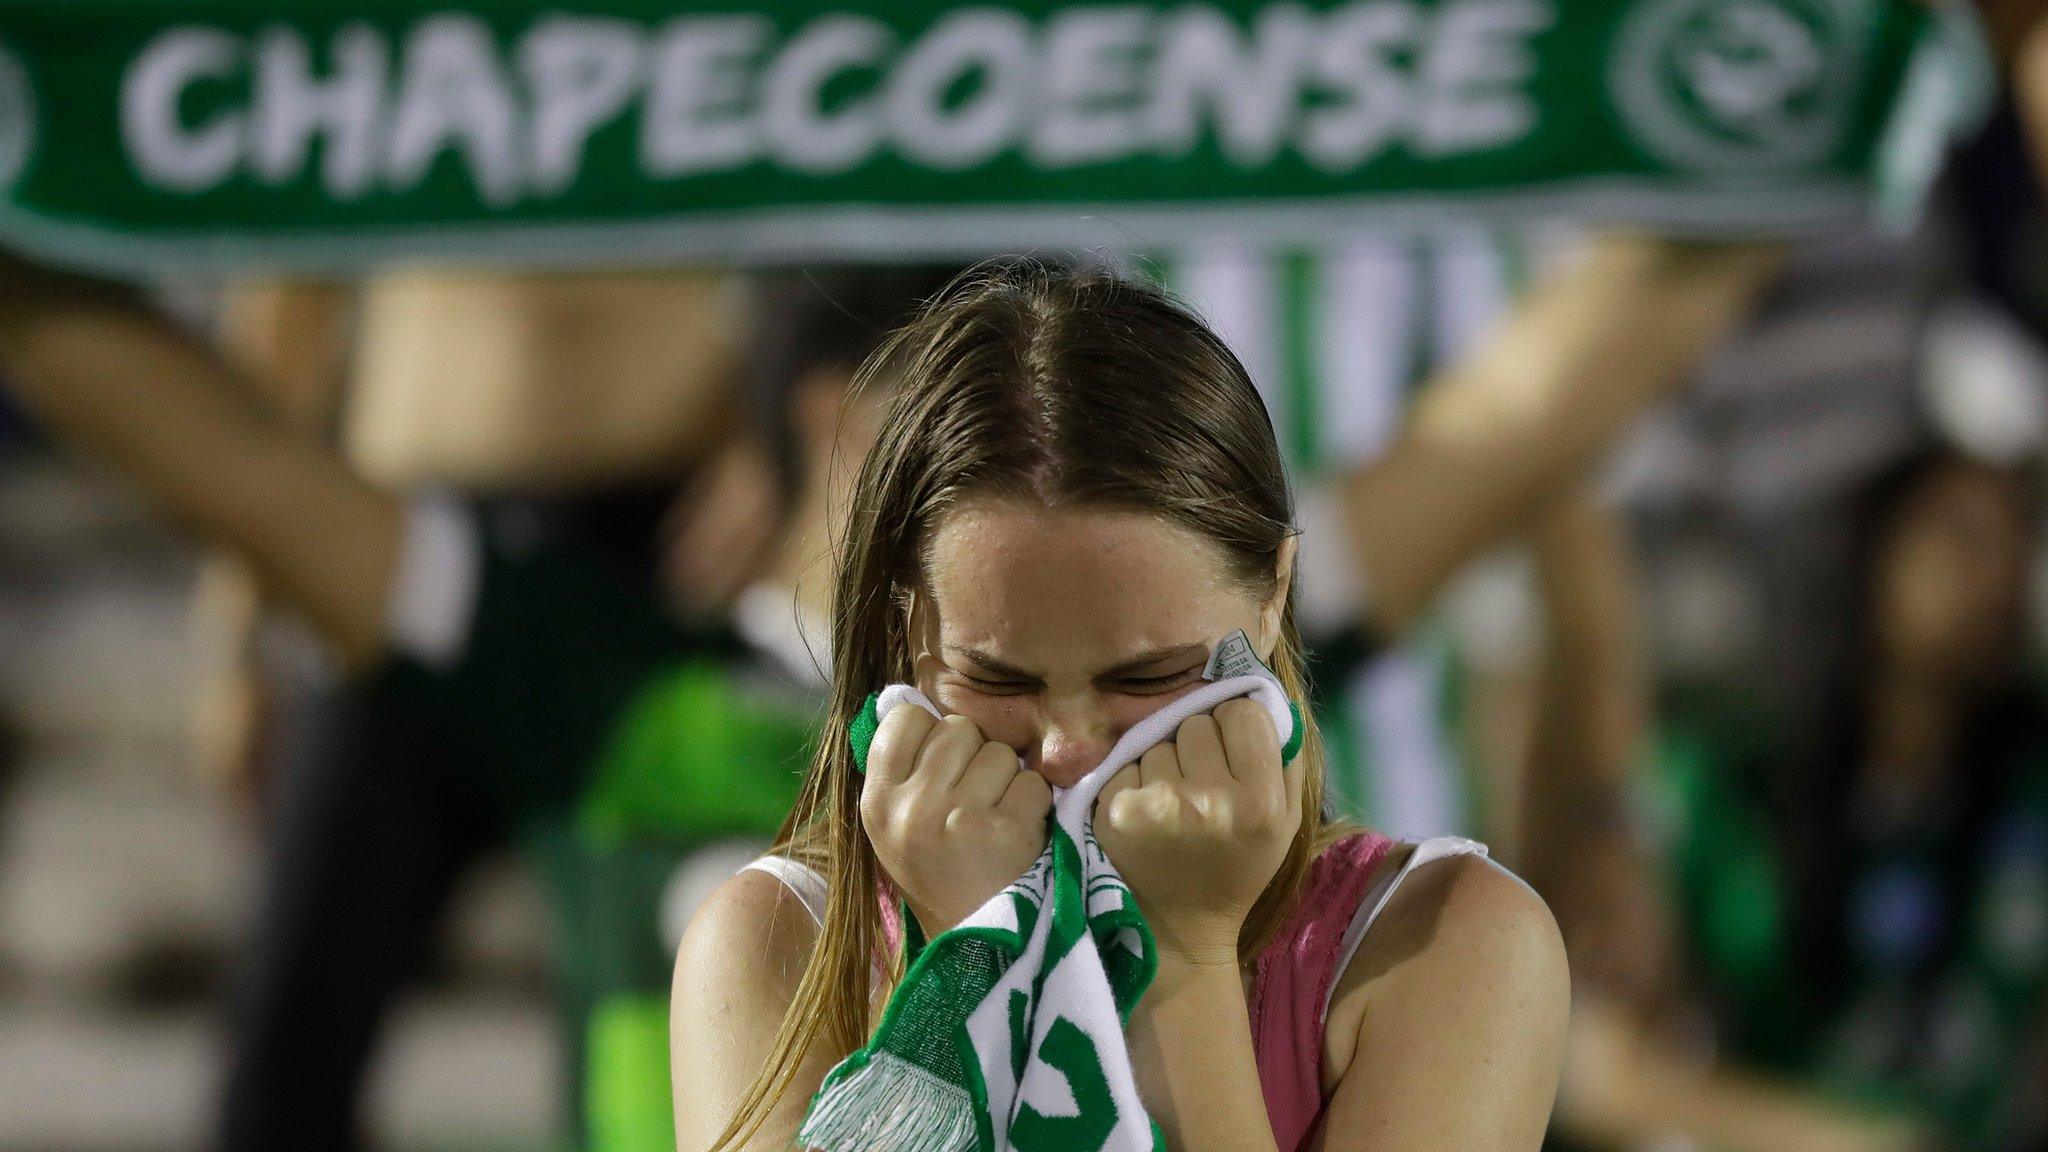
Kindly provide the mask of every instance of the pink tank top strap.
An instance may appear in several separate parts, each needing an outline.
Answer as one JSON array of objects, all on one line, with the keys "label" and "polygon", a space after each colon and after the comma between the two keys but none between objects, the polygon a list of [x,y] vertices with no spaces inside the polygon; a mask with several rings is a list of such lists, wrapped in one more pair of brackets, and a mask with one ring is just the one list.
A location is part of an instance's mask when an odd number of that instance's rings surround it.
[{"label": "pink tank top strap", "polygon": [[1278,1149],[1289,1152],[1305,1147],[1325,1105],[1321,1089],[1324,1011],[1339,973],[1345,935],[1371,886],[1374,870],[1396,842],[1368,831],[1340,840],[1315,859],[1298,909],[1257,959],[1248,1006],[1259,1075]]}]

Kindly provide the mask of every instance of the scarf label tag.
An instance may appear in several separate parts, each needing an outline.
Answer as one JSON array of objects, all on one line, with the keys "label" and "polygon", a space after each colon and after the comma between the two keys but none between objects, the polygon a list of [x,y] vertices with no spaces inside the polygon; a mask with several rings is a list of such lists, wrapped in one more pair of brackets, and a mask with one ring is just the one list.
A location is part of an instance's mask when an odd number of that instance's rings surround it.
[{"label": "scarf label tag", "polygon": [[1217,643],[1203,673],[1203,678],[1209,682],[1247,675],[1262,676],[1278,685],[1278,676],[1259,658],[1244,629],[1237,629]]}]

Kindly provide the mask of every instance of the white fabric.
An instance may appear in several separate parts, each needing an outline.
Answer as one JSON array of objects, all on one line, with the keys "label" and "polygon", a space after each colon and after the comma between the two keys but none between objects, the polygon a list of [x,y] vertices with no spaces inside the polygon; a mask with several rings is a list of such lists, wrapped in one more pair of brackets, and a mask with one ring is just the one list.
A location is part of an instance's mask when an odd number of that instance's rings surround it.
[{"label": "white fabric", "polygon": [[745,865],[740,871],[757,871],[776,877],[790,890],[816,922],[822,926],[826,909],[829,885],[826,878],[815,869],[800,861],[787,857],[775,855],[764,855]]},{"label": "white fabric", "polygon": [[1284,438],[1290,425],[1282,374],[1281,333],[1285,330],[1275,263],[1268,251],[1233,237],[1221,237],[1181,252],[1173,276],[1173,287],[1237,356],[1266,404],[1274,427]]},{"label": "white fabric", "polygon": [[386,615],[386,633],[392,649],[438,671],[454,666],[466,647],[476,611],[482,576],[482,536],[475,515],[451,496],[431,493],[414,499],[405,508],[402,540],[392,580]]},{"label": "white fabric", "polygon": [[1457,789],[1458,764],[1440,723],[1436,695],[1444,676],[1437,663],[1413,644],[1389,651],[1365,667],[1345,687],[1345,698],[1361,730],[1356,737],[1369,747],[1370,788],[1368,805],[1372,826],[1393,839],[1420,842],[1469,827]]},{"label": "white fabric", "polygon": [[1495,329],[1509,311],[1514,291],[1507,265],[1506,248],[1512,241],[1488,229],[1451,229],[1441,235],[1433,250],[1436,296],[1432,312],[1435,323],[1433,366],[1460,360]]},{"label": "white fabric", "polygon": [[754,583],[741,592],[734,605],[731,622],[739,635],[753,647],[771,656],[777,663],[808,686],[823,687],[829,683],[831,654],[829,633],[823,622],[804,617],[794,589],[782,584]]},{"label": "white fabric", "polygon": [[1415,845],[1408,858],[1398,869],[1379,880],[1366,895],[1355,912],[1342,940],[1333,980],[1321,1009],[1322,1016],[1326,1017],[1340,979],[1363,942],[1367,933],[1398,888],[1418,868],[1435,861],[1474,854],[1509,876],[1514,874],[1491,859],[1484,844],[1461,837],[1443,836],[1425,840]]},{"label": "white fabric", "polygon": [[1407,402],[1408,385],[1417,361],[1418,259],[1405,241],[1384,239],[1357,243],[1329,254],[1323,268],[1322,291],[1314,302],[1318,360],[1315,366],[1319,387],[1316,405],[1325,466],[1357,469],[1377,459],[1394,437]]}]

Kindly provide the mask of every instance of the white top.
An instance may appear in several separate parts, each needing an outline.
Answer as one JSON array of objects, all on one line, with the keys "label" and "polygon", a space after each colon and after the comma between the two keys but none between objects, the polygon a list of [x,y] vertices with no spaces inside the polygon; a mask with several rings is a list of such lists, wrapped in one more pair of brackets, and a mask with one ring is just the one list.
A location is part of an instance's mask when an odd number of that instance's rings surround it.
[{"label": "white top", "polygon": [[407,502],[399,551],[394,568],[387,609],[386,632],[393,651],[415,658],[428,667],[444,671],[456,664],[467,645],[483,577],[483,550],[480,526],[474,513],[454,497],[434,492]]}]

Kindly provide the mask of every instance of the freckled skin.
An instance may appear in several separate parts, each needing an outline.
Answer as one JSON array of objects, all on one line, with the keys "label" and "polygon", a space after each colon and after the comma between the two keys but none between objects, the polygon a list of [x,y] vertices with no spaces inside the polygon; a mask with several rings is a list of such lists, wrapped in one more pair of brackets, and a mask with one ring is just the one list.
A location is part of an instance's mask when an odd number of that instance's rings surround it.
[{"label": "freckled skin", "polygon": [[[970,717],[988,738],[1012,746],[1054,786],[1068,787],[1106,755],[1122,732],[1199,683],[1210,645],[1240,627],[1268,657],[1277,633],[1278,610],[1235,580],[1219,547],[1190,531],[1153,514],[1095,509],[1053,510],[1004,501],[968,504],[940,522],[929,551],[929,592],[915,621],[921,651],[916,666],[918,685],[947,711]],[[1137,657],[1168,649],[1184,651],[1138,668],[1118,668]],[[966,654],[972,649],[1009,667],[988,668]],[[1030,681],[1004,672],[1030,673]]]}]

